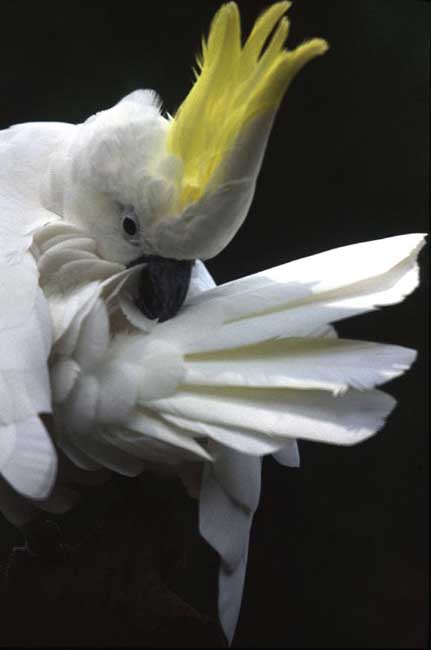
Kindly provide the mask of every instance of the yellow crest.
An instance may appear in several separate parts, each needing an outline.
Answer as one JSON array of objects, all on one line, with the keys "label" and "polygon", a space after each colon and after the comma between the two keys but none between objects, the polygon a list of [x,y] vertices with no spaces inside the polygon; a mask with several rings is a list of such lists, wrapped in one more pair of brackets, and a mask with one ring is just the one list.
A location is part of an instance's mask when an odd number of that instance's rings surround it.
[{"label": "yellow crest", "polygon": [[168,134],[168,150],[183,162],[183,179],[179,207],[183,208],[201,197],[215,171],[231,149],[237,137],[246,124],[255,117],[267,111],[276,111],[290,82],[301,68],[311,59],[324,53],[328,47],[323,39],[313,39],[290,51],[283,48],[289,31],[289,22],[284,16],[291,3],[284,1],[273,5],[261,15],[245,43],[241,42],[240,14],[235,1],[222,6],[213,19],[208,39],[203,41],[202,53],[198,60],[199,71],[196,75],[196,81],[189,94],[178,110],[171,124]]}]

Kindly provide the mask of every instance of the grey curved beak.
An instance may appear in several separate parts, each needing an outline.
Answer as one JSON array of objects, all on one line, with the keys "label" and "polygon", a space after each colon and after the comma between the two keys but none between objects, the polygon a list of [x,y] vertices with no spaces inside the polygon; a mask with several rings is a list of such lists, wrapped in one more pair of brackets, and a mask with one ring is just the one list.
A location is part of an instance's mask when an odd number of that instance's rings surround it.
[{"label": "grey curved beak", "polygon": [[136,305],[147,318],[163,322],[175,316],[183,304],[189,288],[194,260],[179,260],[150,255],[144,255],[128,264],[128,268],[145,263],[138,280],[138,290],[135,300]]}]

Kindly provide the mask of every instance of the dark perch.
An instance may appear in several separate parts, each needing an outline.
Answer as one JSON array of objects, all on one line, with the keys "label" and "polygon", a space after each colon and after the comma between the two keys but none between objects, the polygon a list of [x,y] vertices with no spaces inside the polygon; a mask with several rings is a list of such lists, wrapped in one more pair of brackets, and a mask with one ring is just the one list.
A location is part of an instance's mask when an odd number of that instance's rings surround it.
[{"label": "dark perch", "polygon": [[0,559],[2,574],[0,645],[4,646],[159,647],[227,647],[217,619],[217,585],[218,557],[197,534],[197,503],[187,497],[179,481],[159,479],[148,474],[136,479],[114,478],[102,487],[87,489],[81,505],[65,516],[44,515],[37,521],[25,527],[23,545]]}]

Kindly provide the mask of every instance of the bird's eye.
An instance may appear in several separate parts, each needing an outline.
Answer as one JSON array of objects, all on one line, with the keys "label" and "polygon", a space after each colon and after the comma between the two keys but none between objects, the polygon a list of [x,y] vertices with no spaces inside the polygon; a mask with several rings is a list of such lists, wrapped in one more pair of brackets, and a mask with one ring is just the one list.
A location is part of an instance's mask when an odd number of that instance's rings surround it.
[{"label": "bird's eye", "polygon": [[128,239],[133,239],[138,233],[139,229],[137,220],[134,216],[129,213],[123,217],[122,222],[122,228],[125,235]]},{"label": "bird's eye", "polygon": [[130,217],[125,217],[123,220],[123,228],[126,234],[130,236],[134,236],[136,234],[137,230],[137,225],[135,221]]}]

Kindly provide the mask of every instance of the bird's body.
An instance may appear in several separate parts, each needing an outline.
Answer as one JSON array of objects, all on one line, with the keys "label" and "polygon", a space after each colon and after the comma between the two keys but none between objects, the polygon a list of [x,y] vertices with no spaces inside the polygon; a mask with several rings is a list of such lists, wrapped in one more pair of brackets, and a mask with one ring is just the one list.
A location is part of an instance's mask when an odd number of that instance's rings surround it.
[{"label": "bird's body", "polygon": [[[162,467],[185,478],[184,467],[192,463],[201,469],[202,483],[188,487],[200,497],[200,531],[221,555],[220,616],[229,638],[235,628],[247,556],[249,530],[259,497],[261,456],[272,454],[283,464],[298,466],[297,438],[344,444],[358,443],[379,430],[396,402],[375,387],[403,373],[414,360],[415,352],[395,346],[339,340],[331,323],[401,300],[418,285],[416,258],[424,237],[409,235],[337,249],[216,287],[202,261],[219,252],[237,231],[248,211],[273,117],[288,81],[302,64],[326,48],[319,40],[304,45],[296,57],[277,59],[277,50],[261,58],[252,77],[253,49],[234,50],[239,72],[257,83],[247,107],[242,92],[237,94],[243,108],[224,124],[220,137],[208,137],[192,122],[208,91],[209,78],[214,84],[222,64],[213,51],[225,43],[219,34],[237,32],[232,2],[212,28],[200,79],[174,120],[162,116],[159,98],[152,91],[138,91],[79,125],[44,123],[18,125],[0,133],[0,475],[0,508],[17,524],[32,516],[38,508],[62,510],[74,504],[77,498],[57,476],[57,453],[65,454],[81,471],[113,470],[132,477],[149,467]],[[269,33],[287,6],[279,2],[264,27]],[[229,95],[229,89],[212,98],[215,107]],[[253,38],[262,46],[262,20]],[[39,416],[52,413],[48,431]],[[212,130],[216,120],[211,112],[206,116]],[[213,150],[201,151],[205,141]]]}]

